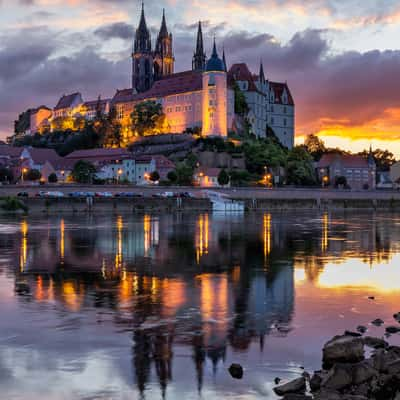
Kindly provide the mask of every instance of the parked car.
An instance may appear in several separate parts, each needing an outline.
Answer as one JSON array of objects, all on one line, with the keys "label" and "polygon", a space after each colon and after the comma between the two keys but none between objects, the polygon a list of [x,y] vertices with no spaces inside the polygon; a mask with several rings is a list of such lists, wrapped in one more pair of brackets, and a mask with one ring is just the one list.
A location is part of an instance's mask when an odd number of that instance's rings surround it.
[{"label": "parked car", "polygon": [[96,192],[95,195],[96,197],[107,198],[112,198],[113,196],[113,194],[109,192]]},{"label": "parked car", "polygon": [[49,191],[45,193],[45,197],[56,198],[61,198],[65,197],[65,194],[63,192],[57,191]]},{"label": "parked car", "polygon": [[161,197],[166,198],[170,198],[175,197],[175,196],[174,192],[167,191],[163,193],[162,192]]},{"label": "parked car", "polygon": [[79,198],[84,197],[84,193],[82,192],[72,192],[68,193],[68,196],[72,198]]},{"label": "parked car", "polygon": [[140,198],[144,196],[142,195],[137,193],[129,192],[121,192],[116,194],[115,193],[115,197],[126,198]]},{"label": "parked car", "polygon": [[25,197],[25,198],[29,197],[29,193],[27,192],[19,192],[17,195],[17,197]]}]

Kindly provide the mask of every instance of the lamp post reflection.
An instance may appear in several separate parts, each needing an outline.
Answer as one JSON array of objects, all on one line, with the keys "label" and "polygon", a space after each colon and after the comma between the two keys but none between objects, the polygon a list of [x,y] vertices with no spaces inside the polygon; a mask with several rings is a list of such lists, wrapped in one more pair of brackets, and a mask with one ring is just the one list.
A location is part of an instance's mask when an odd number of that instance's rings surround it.
[{"label": "lamp post reflection", "polygon": [[197,221],[196,244],[196,261],[198,265],[202,257],[208,254],[209,246],[209,228],[210,230],[209,221],[209,214],[200,214]]},{"label": "lamp post reflection", "polygon": [[266,214],[264,214],[263,223],[263,234],[264,254],[264,261],[266,267],[266,262],[271,252],[271,220],[272,218],[270,213]]},{"label": "lamp post reflection", "polygon": [[328,249],[328,245],[329,239],[328,237],[329,233],[329,217],[327,212],[325,212],[322,218],[322,233],[321,248],[322,252],[324,252]]},{"label": "lamp post reflection", "polygon": [[27,239],[28,231],[28,224],[26,220],[25,220],[21,222],[21,224],[20,228],[22,237],[21,244],[20,266],[20,272],[25,272],[26,265],[27,261],[28,243]]}]

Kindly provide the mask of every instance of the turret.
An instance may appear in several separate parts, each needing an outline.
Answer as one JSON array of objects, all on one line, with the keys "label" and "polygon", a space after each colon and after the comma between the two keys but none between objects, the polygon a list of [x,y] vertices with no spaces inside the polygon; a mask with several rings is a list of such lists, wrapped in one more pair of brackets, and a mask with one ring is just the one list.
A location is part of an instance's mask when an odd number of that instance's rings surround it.
[{"label": "turret", "polygon": [[202,30],[201,21],[199,21],[198,28],[196,45],[196,49],[193,58],[192,65],[192,69],[196,71],[204,71],[206,66],[206,55],[204,51],[203,38]]},{"label": "turret", "polygon": [[147,27],[144,11],[144,4],[142,3],[141,17],[140,20],[139,25],[136,31],[134,45],[134,50],[132,56],[132,87],[135,92],[143,92],[151,88],[153,81],[153,58],[151,44],[151,37],[149,29]]},{"label": "turret", "polygon": [[226,137],[227,135],[228,116],[227,111],[227,74],[225,70],[225,66],[223,60],[218,55],[216,47],[215,38],[214,41],[212,56],[211,56],[206,65],[206,69],[203,73],[203,109],[202,132],[203,136],[217,136]]}]

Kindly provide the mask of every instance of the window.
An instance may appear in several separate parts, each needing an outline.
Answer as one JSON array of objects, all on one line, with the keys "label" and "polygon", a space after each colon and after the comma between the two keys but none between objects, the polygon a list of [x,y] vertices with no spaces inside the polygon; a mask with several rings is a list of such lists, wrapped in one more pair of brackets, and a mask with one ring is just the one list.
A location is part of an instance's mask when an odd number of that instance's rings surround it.
[{"label": "window", "polygon": [[274,124],[274,118],[271,118],[271,124]]},{"label": "window", "polygon": [[180,112],[181,111],[181,107],[179,106],[176,107],[176,112]]},{"label": "window", "polygon": [[284,114],[288,113],[287,112],[287,110],[286,105],[283,110]]},{"label": "window", "polygon": [[271,112],[274,112],[274,106],[272,104],[271,108]]},{"label": "window", "polygon": [[285,117],[284,120],[284,126],[287,126],[287,121]]}]

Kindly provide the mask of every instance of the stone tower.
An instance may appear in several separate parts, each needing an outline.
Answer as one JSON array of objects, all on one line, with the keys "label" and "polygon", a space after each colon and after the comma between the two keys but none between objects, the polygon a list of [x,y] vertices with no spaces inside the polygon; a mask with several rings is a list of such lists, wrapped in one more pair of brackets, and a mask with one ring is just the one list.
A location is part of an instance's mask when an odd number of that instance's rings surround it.
[{"label": "stone tower", "polygon": [[161,26],[156,43],[154,55],[154,80],[157,80],[174,73],[174,68],[173,43],[172,34],[168,33],[165,16],[165,10],[163,10],[163,13]]},{"label": "stone tower", "polygon": [[225,66],[223,60],[219,58],[214,39],[214,43],[212,55],[208,61],[202,78],[203,82],[203,105],[202,128],[202,136],[215,136],[226,137],[227,135],[228,118],[227,95],[227,74],[225,70]]},{"label": "stone tower", "polygon": [[153,83],[153,56],[151,42],[151,35],[146,23],[144,11],[144,5],[142,2],[142,8],[140,22],[136,32],[134,44],[134,50],[132,56],[132,87],[135,92],[143,92],[149,90]]},{"label": "stone tower", "polygon": [[200,20],[198,26],[197,39],[196,46],[196,50],[193,57],[192,66],[192,70],[197,71],[204,71],[206,67],[206,55],[204,51],[203,38],[201,22]]}]

